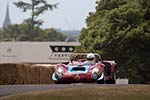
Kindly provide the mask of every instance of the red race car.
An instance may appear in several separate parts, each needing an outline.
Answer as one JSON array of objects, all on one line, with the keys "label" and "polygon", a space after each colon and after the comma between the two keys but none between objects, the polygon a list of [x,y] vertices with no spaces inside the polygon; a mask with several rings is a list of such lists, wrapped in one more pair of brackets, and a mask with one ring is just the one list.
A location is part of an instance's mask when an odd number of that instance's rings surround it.
[{"label": "red race car", "polygon": [[115,61],[100,61],[100,56],[98,54],[94,54],[95,60],[94,58],[94,62],[90,62],[85,59],[86,54],[85,53],[81,54],[82,53],[75,53],[77,54],[72,54],[71,59],[69,62],[65,63],[58,64],[55,66],[55,70],[52,76],[52,81],[53,79],[55,83],[61,83],[59,84],[68,83],[87,83],[96,82],[100,84],[105,84],[103,83],[110,84],[114,84],[115,82],[115,77],[116,65]]}]

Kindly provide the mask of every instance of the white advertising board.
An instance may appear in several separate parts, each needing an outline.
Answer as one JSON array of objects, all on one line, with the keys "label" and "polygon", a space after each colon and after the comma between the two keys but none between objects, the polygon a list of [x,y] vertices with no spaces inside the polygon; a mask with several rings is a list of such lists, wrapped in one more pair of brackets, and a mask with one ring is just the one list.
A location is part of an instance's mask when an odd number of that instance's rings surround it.
[{"label": "white advertising board", "polygon": [[0,63],[58,63],[66,61],[68,61],[70,56],[74,51],[75,47],[80,45],[80,43],[78,42],[0,42]]}]

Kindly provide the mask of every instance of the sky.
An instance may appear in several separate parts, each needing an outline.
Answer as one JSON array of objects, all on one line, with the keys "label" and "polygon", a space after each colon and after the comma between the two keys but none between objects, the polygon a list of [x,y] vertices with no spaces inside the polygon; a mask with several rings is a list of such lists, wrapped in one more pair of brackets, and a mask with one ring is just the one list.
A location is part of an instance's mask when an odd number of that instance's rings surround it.
[{"label": "sky", "polygon": [[[95,2],[98,0],[48,0],[48,2],[52,4],[59,3],[58,8],[53,10],[54,11],[46,11],[43,15],[39,16],[39,19],[42,19],[44,22],[42,26],[42,28],[55,28],[65,30],[79,30],[86,26],[85,20],[90,12],[95,12],[95,8],[96,4]],[[10,17],[12,24],[19,24],[23,22],[23,20],[24,20],[30,17],[30,12],[22,12],[22,10],[16,7],[13,3],[13,2],[20,1],[20,0],[0,0],[0,27],[2,27],[4,21],[6,10],[7,2],[9,2],[9,7]],[[32,0],[22,0],[22,1],[26,2],[30,2]]]}]

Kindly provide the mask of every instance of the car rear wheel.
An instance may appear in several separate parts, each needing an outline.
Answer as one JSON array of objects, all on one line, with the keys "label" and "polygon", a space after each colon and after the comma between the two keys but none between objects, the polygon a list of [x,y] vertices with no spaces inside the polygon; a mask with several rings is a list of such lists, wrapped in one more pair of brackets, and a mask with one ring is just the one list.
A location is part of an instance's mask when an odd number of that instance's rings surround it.
[{"label": "car rear wheel", "polygon": [[105,83],[107,84],[115,84],[115,79],[113,78],[109,80],[106,80]]}]

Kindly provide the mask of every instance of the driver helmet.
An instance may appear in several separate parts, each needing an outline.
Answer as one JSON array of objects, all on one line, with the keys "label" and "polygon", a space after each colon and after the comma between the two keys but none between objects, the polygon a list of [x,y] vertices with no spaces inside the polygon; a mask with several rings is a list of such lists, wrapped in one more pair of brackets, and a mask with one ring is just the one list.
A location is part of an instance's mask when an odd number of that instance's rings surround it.
[{"label": "driver helmet", "polygon": [[87,58],[86,56],[87,60],[94,60],[95,59],[95,55],[92,53],[87,54]]}]

